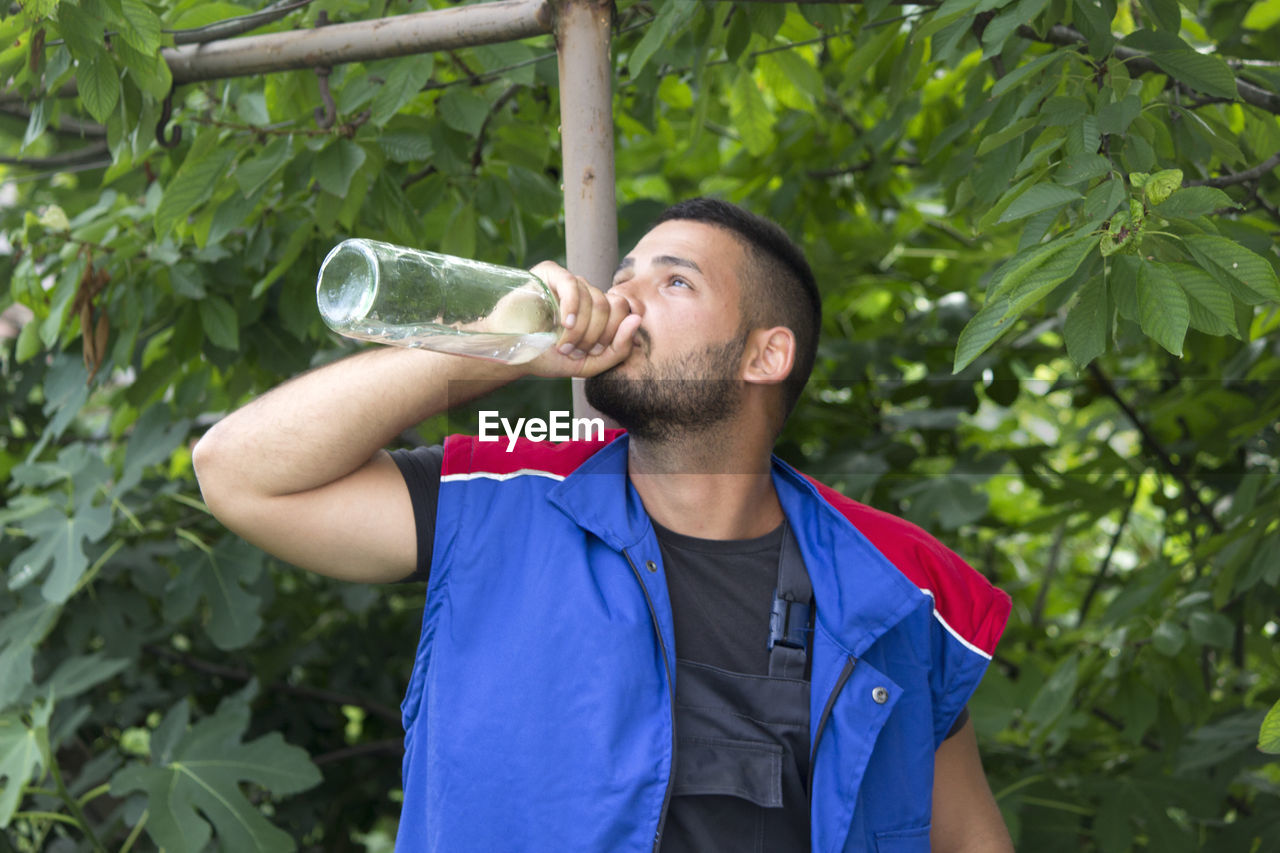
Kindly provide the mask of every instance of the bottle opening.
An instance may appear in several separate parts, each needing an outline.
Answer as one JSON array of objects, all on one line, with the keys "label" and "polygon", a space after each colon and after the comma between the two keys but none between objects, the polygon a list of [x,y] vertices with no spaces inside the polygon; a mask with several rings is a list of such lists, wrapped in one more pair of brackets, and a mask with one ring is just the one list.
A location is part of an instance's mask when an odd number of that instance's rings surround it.
[{"label": "bottle opening", "polygon": [[379,265],[370,248],[362,241],[353,239],[342,242],[329,252],[321,267],[317,285],[317,303],[323,319],[331,327],[339,330],[366,318],[372,308],[379,286]]}]

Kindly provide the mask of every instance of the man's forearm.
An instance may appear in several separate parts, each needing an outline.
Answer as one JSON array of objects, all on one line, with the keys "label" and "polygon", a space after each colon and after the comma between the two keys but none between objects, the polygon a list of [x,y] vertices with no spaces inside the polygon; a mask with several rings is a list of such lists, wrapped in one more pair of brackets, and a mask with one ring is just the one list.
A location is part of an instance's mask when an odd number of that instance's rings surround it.
[{"label": "man's forearm", "polygon": [[362,353],[296,377],[224,418],[203,437],[195,449],[195,466],[207,498],[210,491],[225,488],[272,496],[299,493],[331,482],[358,468],[403,430],[472,397],[478,396],[522,375],[520,368],[426,351],[383,347]]}]

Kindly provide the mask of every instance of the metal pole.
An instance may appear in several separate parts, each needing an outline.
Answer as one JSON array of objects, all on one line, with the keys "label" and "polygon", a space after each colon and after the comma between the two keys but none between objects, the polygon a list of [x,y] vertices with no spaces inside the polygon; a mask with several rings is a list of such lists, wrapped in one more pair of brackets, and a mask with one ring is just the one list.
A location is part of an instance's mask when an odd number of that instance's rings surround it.
[{"label": "metal pole", "polygon": [[515,40],[551,32],[551,12],[548,0],[497,0],[490,2],[365,21],[335,24],[315,29],[242,37],[165,49],[160,52],[172,70],[174,85],[206,80],[317,67],[395,57]]},{"label": "metal pole", "polygon": [[[557,0],[555,8],[555,30],[558,50],[567,266],[597,287],[608,288],[619,257],[616,212],[610,48],[614,6],[611,0]],[[602,417],[586,403],[581,380],[573,380],[574,411],[576,417]]]}]

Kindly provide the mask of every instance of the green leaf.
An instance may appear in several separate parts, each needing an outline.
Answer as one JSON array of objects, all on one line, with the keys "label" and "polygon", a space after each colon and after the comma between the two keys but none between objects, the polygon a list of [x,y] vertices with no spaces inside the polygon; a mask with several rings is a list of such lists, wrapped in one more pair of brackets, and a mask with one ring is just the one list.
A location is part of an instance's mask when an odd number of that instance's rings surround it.
[{"label": "green leaf", "polygon": [[[312,223],[307,223],[300,227],[296,228],[290,235],[288,240],[277,261],[264,277],[255,284],[251,292],[251,299],[258,300],[286,271],[290,269],[301,255],[314,233]],[[311,308],[315,309],[314,294],[314,287],[311,287]]]},{"label": "green leaf", "polygon": [[1054,289],[1072,276],[1086,257],[1092,252],[1095,245],[1092,235],[1085,234],[1071,238],[1062,238],[1044,246],[1047,250],[1042,254],[1037,254],[1002,280],[1000,288],[1009,294],[1010,304],[1007,310],[1010,318],[1015,317],[1051,293]]},{"label": "green leaf", "polygon": [[1020,120],[989,135],[984,137],[977,150],[977,155],[982,156],[1014,139],[1019,137],[1040,124],[1040,119],[1036,117],[1029,117]]},{"label": "green leaf", "polygon": [[42,596],[32,595],[16,610],[9,606],[0,622],[0,708],[8,707],[21,698],[33,679],[33,664],[34,651],[54,625],[62,611],[61,604],[48,601]]},{"label": "green leaf", "polygon": [[1079,655],[1071,654],[1061,661],[1037,693],[1026,712],[1026,720],[1039,728],[1047,728],[1070,709],[1074,699],[1079,676]]},{"label": "green leaf", "polygon": [[[1258,740],[1258,749],[1265,753],[1272,754],[1280,754],[1280,700],[1278,700],[1267,713],[1260,728]],[[0,819],[4,812],[0,808]]]},{"label": "green leaf", "polygon": [[1124,133],[1141,112],[1142,105],[1140,99],[1135,95],[1130,95],[1118,101],[1102,106],[1097,112],[1098,131],[1103,134],[1115,134]]},{"label": "green leaf", "polygon": [[36,579],[48,566],[52,567],[41,589],[43,596],[51,602],[64,602],[71,596],[90,562],[84,550],[86,542],[98,542],[110,531],[112,523],[111,508],[104,506],[83,505],[69,516],[62,507],[51,507],[25,521],[22,526],[24,533],[36,541],[15,557],[10,566],[9,589],[17,589]]},{"label": "green leaf", "polygon": [[1108,304],[1105,279],[1100,274],[1086,282],[1078,291],[1075,303],[1070,308],[1064,326],[1064,337],[1068,355],[1077,367],[1083,368],[1105,352],[1110,318],[1107,311]]},{"label": "green leaf", "polygon": [[474,257],[476,249],[476,241],[477,219],[474,204],[465,204],[459,208],[452,219],[441,240],[441,248],[445,253],[467,258]]},{"label": "green leaf", "polygon": [[1206,95],[1231,99],[1237,99],[1236,79],[1230,68],[1221,57],[1203,54],[1193,51],[1166,51],[1153,51],[1149,57],[1160,69],[1175,79]]},{"label": "green leaf", "polygon": [[257,156],[236,165],[234,177],[244,197],[250,197],[279,171],[283,168],[292,155],[292,137],[285,136],[272,139]]},{"label": "green leaf", "polygon": [[129,667],[133,662],[126,658],[109,658],[100,653],[85,655],[77,655],[64,660],[45,683],[41,685],[41,689],[49,692],[60,701],[79,695],[118,674]]},{"label": "green leaf", "polygon": [[1175,622],[1165,621],[1159,624],[1152,634],[1152,644],[1159,653],[1168,657],[1174,657],[1181,651],[1186,641],[1186,631]]},{"label": "green leaf", "polygon": [[1069,126],[1082,119],[1088,112],[1087,102],[1082,97],[1056,95],[1049,98],[1040,111],[1040,120],[1047,126]]},{"label": "green leaf", "polygon": [[1190,310],[1186,293],[1177,284],[1164,268],[1164,264],[1141,262],[1139,269],[1137,292],[1139,322],[1142,330],[1172,354],[1181,356],[1183,343],[1189,323]]},{"label": "green leaf", "polygon": [[[822,76],[814,65],[796,51],[780,51],[759,57],[760,69],[775,91],[791,88],[805,96],[807,107],[811,107],[815,101],[821,102],[824,92]],[[794,108],[801,108],[800,104],[788,104]]]},{"label": "green leaf", "polygon": [[1197,643],[1222,649],[1230,648],[1233,642],[1235,631],[1233,622],[1222,614],[1203,611],[1198,611],[1191,614],[1188,620],[1189,631],[1192,639]]},{"label": "green leaf", "polygon": [[362,146],[351,140],[341,138],[336,140],[322,151],[316,158],[316,182],[325,190],[340,198],[345,198],[355,174],[366,161],[367,155]]},{"label": "green leaf", "polygon": [[251,590],[263,570],[265,554],[237,537],[227,536],[210,551],[190,551],[179,574],[172,579],[165,590],[164,612],[167,619],[174,620],[185,618],[202,598],[207,602],[208,614],[205,629],[216,647],[225,650],[240,648],[253,639],[262,625],[260,597]]},{"label": "green leaf", "polygon": [[1157,205],[1163,202],[1180,187],[1183,179],[1183,172],[1178,169],[1168,169],[1157,172],[1146,177],[1141,186],[1145,197],[1151,204]]},{"label": "green leaf", "polygon": [[916,37],[921,38],[929,37],[956,22],[970,10],[977,5],[978,0],[945,0],[942,4],[934,9],[926,22],[921,24],[916,33]]},{"label": "green leaf", "polygon": [[984,59],[1001,53],[1008,39],[1020,26],[1029,22],[1039,14],[1050,0],[1020,0],[1004,9],[986,25],[982,32],[982,44],[984,48]]},{"label": "green leaf", "polygon": [[1067,130],[1067,137],[1066,152],[1070,155],[1082,153],[1097,153],[1101,144],[1101,136],[1097,126],[1097,118],[1093,115],[1086,115],[1078,122]]},{"label": "green leaf", "polygon": [[186,437],[190,424],[188,420],[177,418],[172,410],[165,403],[158,403],[145,410],[134,424],[126,446],[122,473],[113,490],[115,496],[123,496],[141,481],[143,472],[147,468],[165,461]]},{"label": "green leaf", "polygon": [[970,364],[990,346],[1011,324],[1006,321],[1009,300],[1003,293],[992,296],[966,325],[958,337],[952,373],[958,373]]},{"label": "green leaf", "polygon": [[489,101],[467,90],[449,90],[436,104],[441,118],[448,127],[473,137],[479,134],[491,107]]},{"label": "green leaf", "polygon": [[1127,197],[1127,191],[1124,181],[1114,177],[1108,180],[1101,182],[1088,193],[1082,206],[1084,215],[1088,220],[1083,230],[1092,231],[1104,220],[1111,216]]},{"label": "green leaf", "polygon": [[1079,192],[1056,184],[1043,183],[1032,186],[1025,192],[1017,197],[1005,210],[996,221],[1000,223],[1020,220],[1040,212],[1057,209],[1082,198]]},{"label": "green leaf", "polygon": [[385,125],[404,105],[421,91],[430,79],[434,63],[434,54],[426,53],[397,59],[391,67],[384,83],[374,96],[371,105],[371,121],[377,126]]},{"label": "green leaf", "polygon": [[26,362],[41,351],[43,345],[39,333],[39,323],[29,322],[22,326],[16,343],[15,358],[18,363]]},{"label": "green leaf", "polygon": [[159,17],[141,0],[119,0],[121,14],[117,19],[120,24],[120,31],[125,41],[142,53],[151,54],[158,53],[161,45],[161,27]]},{"label": "green leaf", "polygon": [[1161,29],[1174,34],[1178,33],[1181,27],[1181,11],[1177,0],[1141,0],[1142,6],[1155,21]]},{"label": "green leaf", "polygon": [[198,303],[199,315],[206,337],[215,345],[234,352],[239,350],[239,322],[235,309],[223,298],[216,296],[209,296]]},{"label": "green leaf", "polygon": [[48,727],[53,708],[52,704],[41,703],[33,709],[28,720],[24,714],[12,713],[0,716],[0,779],[5,783],[0,786],[0,827],[8,826],[27,785],[35,774],[46,766],[48,746]]},{"label": "green leaf", "polygon": [[1216,235],[1195,234],[1184,238],[1185,245],[1204,268],[1226,283],[1240,300],[1251,305],[1269,301],[1280,301],[1280,282],[1272,265],[1263,257],[1233,241]]},{"label": "green leaf", "polygon": [[1201,269],[1187,264],[1172,263],[1163,265],[1166,272],[1187,294],[1190,312],[1189,318],[1191,327],[1213,335],[1229,334],[1240,337],[1236,322],[1235,303],[1229,290],[1214,277]]},{"label": "green leaf", "polygon": [[646,27],[645,34],[632,52],[628,60],[628,71],[631,77],[636,77],[656,52],[670,41],[670,37],[696,9],[696,4],[687,0],[669,0],[659,7],[655,17]]},{"label": "green leaf", "polygon": [[118,69],[114,60],[104,49],[98,47],[93,55],[78,60],[76,79],[78,92],[87,110],[99,123],[105,123],[115,110],[121,93],[121,83]]},{"label": "green leaf", "polygon": [[425,161],[430,158],[433,153],[433,147],[430,137],[425,134],[403,131],[382,134],[377,137],[377,144],[392,161],[400,163],[409,163]]},{"label": "green leaf", "polygon": [[1054,180],[1061,184],[1070,185],[1092,180],[1109,174],[1112,168],[1110,160],[1100,154],[1090,153],[1080,153],[1069,156],[1062,161],[1054,173]]},{"label": "green leaf", "polygon": [[224,175],[228,164],[236,152],[230,147],[208,147],[202,152],[195,145],[166,187],[154,217],[154,226],[157,238],[163,238],[178,222],[183,221],[210,198],[217,183]]},{"label": "green leaf", "polygon": [[242,741],[249,722],[249,708],[242,699],[224,700],[215,714],[182,732],[164,760],[130,764],[111,778],[111,793],[118,798],[138,790],[146,794],[149,819],[145,828],[157,846],[170,850],[202,850],[215,831],[220,849],[260,853],[297,849],[293,839],[270,823],[242,793],[240,783],[258,784],[278,796],[299,792],[318,784],[321,776],[304,751],[286,743],[277,731],[249,742]]},{"label": "green leaf", "polygon": [[773,118],[752,74],[745,72],[739,72],[736,77],[729,94],[730,116],[748,151],[754,156],[761,156],[770,149],[773,141],[772,127]]},{"label": "green leaf", "polygon": [[989,97],[997,98],[1021,83],[1033,74],[1049,68],[1066,59],[1067,55],[1064,50],[1056,50],[1039,57],[1010,71],[993,85]]},{"label": "green leaf", "polygon": [[1088,41],[1090,55],[1097,59],[1102,59],[1110,53],[1115,41],[1110,28],[1116,13],[1116,3],[1112,0],[1073,0],[1074,12],[1073,16],[1075,24],[1085,36]]},{"label": "green leaf", "polygon": [[1239,209],[1240,205],[1236,204],[1223,190],[1214,187],[1196,186],[1176,190],[1151,210],[1153,214],[1167,218],[1178,218],[1191,219],[1210,214],[1219,209]]}]

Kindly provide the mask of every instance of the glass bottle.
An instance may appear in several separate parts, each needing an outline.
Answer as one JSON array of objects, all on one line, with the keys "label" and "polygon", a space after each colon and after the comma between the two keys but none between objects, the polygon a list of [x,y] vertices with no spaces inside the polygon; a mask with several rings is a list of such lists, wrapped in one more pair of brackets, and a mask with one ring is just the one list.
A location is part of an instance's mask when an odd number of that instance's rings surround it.
[{"label": "glass bottle", "polygon": [[332,330],[351,338],[407,347],[417,347],[515,364],[527,362],[551,346],[561,333],[557,300],[545,283],[527,271],[365,239],[347,239],[332,249],[324,260],[317,280],[317,303],[323,319]]}]

